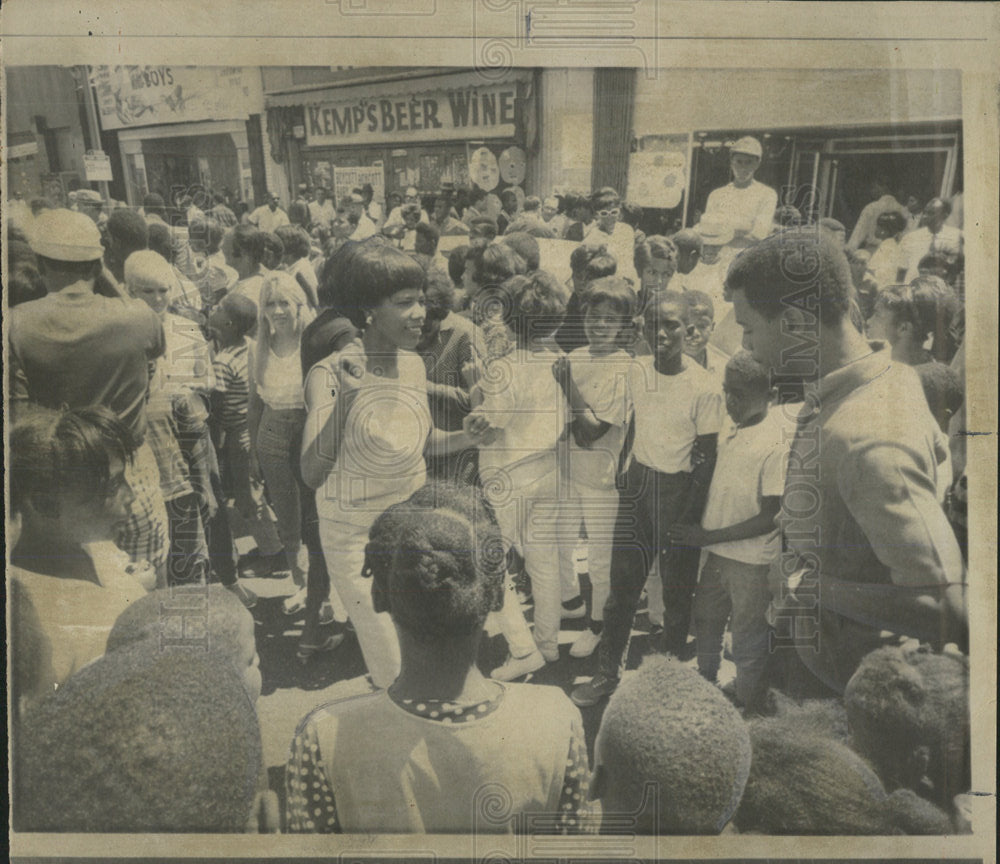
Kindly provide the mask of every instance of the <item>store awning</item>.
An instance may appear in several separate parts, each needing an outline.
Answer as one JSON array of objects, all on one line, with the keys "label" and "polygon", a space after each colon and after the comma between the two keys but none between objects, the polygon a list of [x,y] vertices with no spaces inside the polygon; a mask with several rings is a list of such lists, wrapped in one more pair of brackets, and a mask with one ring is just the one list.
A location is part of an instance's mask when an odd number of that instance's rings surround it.
[{"label": "store awning", "polygon": [[429,92],[491,86],[531,80],[532,73],[531,69],[516,69],[495,75],[472,70],[460,73],[432,74],[359,84],[353,83],[343,86],[327,86],[316,89],[275,94],[265,94],[265,107],[272,108],[317,105],[335,101],[344,101],[360,98],[370,99],[400,95],[410,96]]}]

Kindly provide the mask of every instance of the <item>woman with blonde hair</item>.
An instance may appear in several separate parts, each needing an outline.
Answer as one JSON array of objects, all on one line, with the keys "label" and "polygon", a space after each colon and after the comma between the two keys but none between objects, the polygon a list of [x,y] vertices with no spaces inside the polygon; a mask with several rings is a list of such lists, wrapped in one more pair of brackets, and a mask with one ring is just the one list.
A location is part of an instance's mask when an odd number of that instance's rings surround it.
[{"label": "woman with blonde hair", "polygon": [[304,609],[307,563],[302,542],[301,496],[312,493],[302,483],[297,463],[306,413],[303,392],[300,358],[300,344],[303,331],[315,316],[302,289],[293,276],[280,270],[266,275],[261,286],[257,341],[249,363],[250,400],[249,421],[251,444],[251,470],[259,472],[276,518],[279,536],[284,546],[285,562],[300,590],[286,601],[284,610],[290,614]]}]

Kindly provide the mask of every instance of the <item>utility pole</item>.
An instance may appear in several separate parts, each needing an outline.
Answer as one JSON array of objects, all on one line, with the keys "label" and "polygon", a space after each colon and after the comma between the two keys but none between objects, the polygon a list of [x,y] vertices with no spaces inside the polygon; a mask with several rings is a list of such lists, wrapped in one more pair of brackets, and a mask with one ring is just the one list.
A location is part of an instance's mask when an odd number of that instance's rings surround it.
[{"label": "utility pole", "polygon": [[[94,95],[90,80],[88,67],[84,65],[77,68],[80,74],[76,77],[82,84],[89,136],[92,150],[104,151],[101,145],[100,128]],[[109,186],[105,179],[98,182],[101,196],[106,202],[110,200]]]}]

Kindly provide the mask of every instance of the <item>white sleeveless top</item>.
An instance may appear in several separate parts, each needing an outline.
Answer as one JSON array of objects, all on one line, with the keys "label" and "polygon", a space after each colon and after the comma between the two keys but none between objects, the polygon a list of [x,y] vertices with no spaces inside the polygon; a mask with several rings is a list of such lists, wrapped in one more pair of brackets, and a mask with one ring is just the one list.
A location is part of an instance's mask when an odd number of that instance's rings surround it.
[{"label": "white sleeveless top", "polygon": [[428,404],[426,372],[422,358],[415,353],[401,350],[398,355],[398,378],[382,378],[366,372],[347,418],[336,463],[326,481],[317,492],[317,507],[320,518],[357,525],[370,526],[387,507],[405,500],[425,483],[426,477],[424,448],[433,426]]}]

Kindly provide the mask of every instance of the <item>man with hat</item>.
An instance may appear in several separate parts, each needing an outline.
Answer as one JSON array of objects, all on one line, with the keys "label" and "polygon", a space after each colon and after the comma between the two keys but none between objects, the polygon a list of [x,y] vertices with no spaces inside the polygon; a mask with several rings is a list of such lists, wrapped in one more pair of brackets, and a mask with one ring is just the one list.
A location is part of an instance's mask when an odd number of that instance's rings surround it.
[{"label": "man with hat", "polygon": [[75,210],[87,216],[95,222],[95,224],[99,224],[107,218],[104,213],[104,208],[105,202],[100,193],[90,189],[78,189],[73,194],[75,202]]},{"label": "man with hat", "polygon": [[743,136],[730,147],[730,166],[734,179],[726,185],[712,191],[709,195],[703,219],[707,221],[720,223],[732,229],[733,237],[727,248],[735,252],[759,242],[769,235],[778,199],[775,190],[755,180],[754,175],[761,162],[763,151],[760,142],[751,136]]},{"label": "man with hat", "polygon": [[131,432],[139,447],[125,474],[135,498],[117,542],[135,561],[146,560],[165,577],[167,522],[156,459],[145,439],[150,364],[165,352],[165,338],[159,317],[143,302],[95,293],[95,285],[102,272],[104,251],[98,229],[88,216],[63,209],[41,212],[33,227],[31,242],[49,291],[45,297],[19,305],[10,311],[9,358],[12,409],[16,417],[18,406],[30,401],[50,408],[102,405],[113,411]]}]

